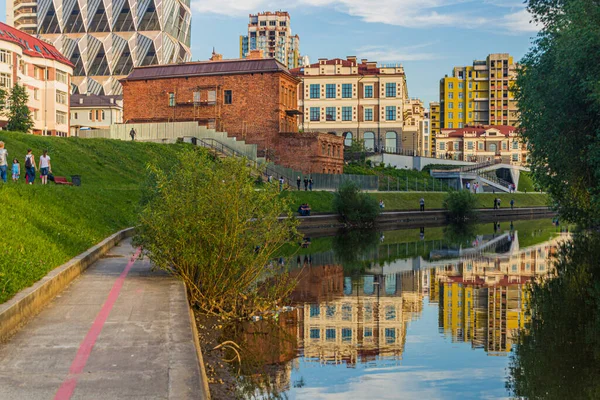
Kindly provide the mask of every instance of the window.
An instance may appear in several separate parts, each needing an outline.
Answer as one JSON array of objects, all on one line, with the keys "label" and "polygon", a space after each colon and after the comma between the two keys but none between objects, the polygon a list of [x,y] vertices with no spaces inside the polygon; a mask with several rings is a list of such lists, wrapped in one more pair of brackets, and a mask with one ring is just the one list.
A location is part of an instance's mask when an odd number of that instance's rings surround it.
[{"label": "window", "polygon": [[310,87],[310,98],[313,99],[319,99],[320,97],[320,85],[318,84],[311,84]]},{"label": "window", "polygon": [[458,94],[458,98],[461,99],[463,99],[463,92],[459,92]]},{"label": "window", "polygon": [[336,119],[336,108],[334,107],[327,107],[326,110],[326,121],[335,121]]},{"label": "window", "polygon": [[260,21],[260,26],[266,26],[266,21]]},{"label": "window", "polygon": [[319,339],[320,337],[320,331],[319,329],[311,328],[310,331],[310,338],[313,339]]},{"label": "window", "polygon": [[458,112],[458,117],[459,119],[463,119],[464,114],[462,113],[464,112]]},{"label": "window", "polygon": [[89,111],[88,118],[91,122],[92,121],[94,120],[93,115],[93,111]]},{"label": "window", "polygon": [[39,115],[38,110],[34,110],[33,113],[33,119],[35,120],[39,120]]},{"label": "window", "polygon": [[454,145],[454,150],[457,151],[459,150],[459,142],[455,142]]},{"label": "window", "polygon": [[364,135],[364,145],[366,150],[368,151],[372,151],[374,150],[375,142],[375,137],[374,132],[365,132]]},{"label": "window", "polygon": [[12,54],[10,51],[4,50],[0,50],[0,62],[3,63],[8,64],[12,64]]},{"label": "window", "polygon": [[57,111],[56,114],[56,120],[57,124],[66,124],[67,122],[67,115],[65,112]]},{"label": "window", "polygon": [[352,146],[353,136],[351,132],[345,132],[343,136],[344,136],[344,145],[347,146]]},{"label": "window", "polygon": [[61,83],[67,84],[67,74],[61,71],[57,70],[56,71],[56,81],[60,82]]},{"label": "window", "polygon": [[310,307],[310,317],[315,317],[320,315],[320,308],[319,304],[311,304]]},{"label": "window", "polygon": [[519,161],[519,156],[516,152],[515,154],[512,154],[512,161],[516,162]]},{"label": "window", "polygon": [[473,150],[474,146],[473,142],[467,142],[467,149],[469,150]]},{"label": "window", "polygon": [[59,104],[67,104],[67,93],[59,90],[57,90],[56,93],[56,102]]},{"label": "window", "polygon": [[365,338],[369,337],[369,338],[373,336],[373,328],[367,327],[365,327],[363,333],[363,337]]},{"label": "window", "polygon": [[519,147],[518,142],[519,141],[513,141],[512,144],[512,149],[514,150],[518,150]]},{"label": "window", "polygon": [[310,110],[310,121],[319,121],[320,119],[320,108],[318,107],[311,107]]},{"label": "window", "polygon": [[451,102],[449,103],[448,104],[448,109],[452,109],[454,108],[454,104],[455,103]]},{"label": "window", "polygon": [[101,112],[101,120],[104,120],[105,118],[105,112],[103,109]]},{"label": "window", "polygon": [[441,150],[445,150],[445,144],[444,142],[440,142],[439,145],[439,149]]},{"label": "window", "polygon": [[479,144],[478,142],[478,150],[483,150],[484,148],[484,143],[480,142]]},{"label": "window", "polygon": [[351,340],[352,336],[352,330],[349,328],[343,328],[342,331],[342,341],[346,342]]},{"label": "window", "polygon": [[342,107],[342,121],[352,121],[352,107]]},{"label": "window", "polygon": [[373,121],[373,109],[371,108],[365,108],[364,111],[364,120],[367,121]]},{"label": "window", "polygon": [[269,21],[269,26],[276,26],[276,22],[278,21]]},{"label": "window", "polygon": [[472,82],[469,82],[468,84],[468,88],[471,89],[472,89]]},{"label": "window", "polygon": [[386,83],[386,97],[396,97],[396,87],[397,89],[396,83]]},{"label": "window", "polygon": [[74,114],[74,119],[78,119],[78,114],[76,111]]},{"label": "window", "polygon": [[326,87],[326,98],[336,98],[336,85],[334,84],[327,84]]},{"label": "window", "polygon": [[453,99],[453,92],[449,92],[448,95],[448,99]]},{"label": "window", "polygon": [[448,89],[453,89],[454,87],[453,82],[448,82]]},{"label": "window", "polygon": [[335,328],[327,328],[326,331],[326,340],[335,340],[336,336],[336,332]]},{"label": "window", "polygon": [[471,120],[472,118],[472,112],[468,112],[468,119]]},{"label": "window", "polygon": [[502,142],[502,150],[507,150],[507,144],[506,142]]},{"label": "window", "polygon": [[342,84],[342,98],[352,98],[352,84]]},{"label": "window", "polygon": [[454,118],[453,113],[454,112],[448,112],[448,119],[452,119]]},{"label": "window", "polygon": [[12,79],[11,74],[5,73],[0,73],[0,87],[9,88],[9,89],[12,88]]},{"label": "window", "polygon": [[396,339],[396,332],[395,328],[385,328],[385,333],[386,343],[389,344],[395,343]]},{"label": "window", "polygon": [[459,122],[458,124],[458,128],[463,128],[464,125],[463,122]]},{"label": "window", "polygon": [[448,128],[452,129],[453,127],[453,122],[449,122],[448,124]]},{"label": "window", "polygon": [[224,90],[224,104],[228,105],[232,104],[232,90]]},{"label": "window", "polygon": [[395,320],[396,318],[396,310],[394,306],[393,305],[389,305],[385,307],[385,320]]},{"label": "window", "polygon": [[364,88],[364,97],[367,98],[373,98],[373,85],[365,85]]},{"label": "window", "polygon": [[175,105],[175,93],[172,93],[172,92],[168,94],[169,101],[169,105],[170,107],[174,107]]},{"label": "window", "polygon": [[394,106],[386,106],[386,120],[389,121],[395,121],[396,119],[396,107]]},{"label": "window", "polygon": [[463,89],[464,85],[463,82],[458,82],[458,87],[459,89]]}]

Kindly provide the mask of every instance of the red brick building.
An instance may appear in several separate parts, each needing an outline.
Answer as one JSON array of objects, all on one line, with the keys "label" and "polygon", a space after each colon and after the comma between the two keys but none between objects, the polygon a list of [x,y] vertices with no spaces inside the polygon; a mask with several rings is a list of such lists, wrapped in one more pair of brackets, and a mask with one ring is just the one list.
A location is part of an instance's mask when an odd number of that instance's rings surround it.
[{"label": "red brick building", "polygon": [[[294,165],[304,172],[342,171],[343,161],[343,151],[327,157],[318,152],[321,143],[336,142],[326,134],[298,135],[298,119],[297,89],[299,81],[280,63],[274,59],[251,58],[240,60],[222,60],[220,55],[214,54],[211,61],[140,67],[134,69],[129,76],[121,81],[123,85],[123,119],[126,123],[196,121],[200,124],[253,144],[258,144],[259,154],[268,154],[269,158],[287,167]],[[295,136],[304,137],[303,141],[297,141]],[[302,151],[298,151],[297,145],[303,146]]]}]

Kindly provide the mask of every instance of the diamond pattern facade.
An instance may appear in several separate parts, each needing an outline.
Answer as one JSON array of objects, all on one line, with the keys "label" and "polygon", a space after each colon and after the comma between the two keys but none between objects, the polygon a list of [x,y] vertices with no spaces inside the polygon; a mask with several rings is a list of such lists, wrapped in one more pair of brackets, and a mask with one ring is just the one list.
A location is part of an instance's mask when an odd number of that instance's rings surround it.
[{"label": "diamond pattern facade", "polygon": [[147,65],[185,62],[191,59],[190,45],[191,21],[190,0],[13,0],[9,0],[8,11],[8,22],[17,28],[34,35],[38,35],[51,43],[74,64],[73,93],[89,93],[103,95],[122,94],[122,88],[118,80],[128,75],[134,67]]}]

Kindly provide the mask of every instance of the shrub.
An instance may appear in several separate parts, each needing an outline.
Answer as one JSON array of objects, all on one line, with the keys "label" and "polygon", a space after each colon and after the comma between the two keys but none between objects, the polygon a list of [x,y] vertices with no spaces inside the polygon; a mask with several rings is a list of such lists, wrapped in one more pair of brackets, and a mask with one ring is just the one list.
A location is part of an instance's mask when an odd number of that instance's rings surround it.
[{"label": "shrub", "polygon": [[475,212],[478,203],[475,195],[467,190],[462,190],[460,191],[456,191],[448,192],[444,200],[443,205],[447,212],[448,219],[453,222],[465,222],[467,221],[471,222],[476,220],[477,216]]},{"label": "shrub", "polygon": [[375,224],[376,219],[380,212],[380,208],[376,199],[361,191],[357,185],[351,181],[345,181],[338,189],[334,197],[333,203],[334,209],[342,218],[348,224],[359,226],[371,226]]},{"label": "shrub", "polygon": [[[148,190],[153,192],[141,212],[136,242],[144,246],[146,253],[156,266],[181,278],[188,287],[191,302],[205,313],[225,317],[246,317],[272,308],[287,295],[293,286],[288,274],[269,263],[275,254],[296,232],[296,221],[289,210],[288,200],[279,195],[277,184],[266,184],[263,190],[255,190],[254,179],[244,160],[229,158],[215,162],[200,151],[187,151],[180,156],[174,173],[150,166],[152,186]],[[280,215],[288,215],[288,219],[280,220]]]}]

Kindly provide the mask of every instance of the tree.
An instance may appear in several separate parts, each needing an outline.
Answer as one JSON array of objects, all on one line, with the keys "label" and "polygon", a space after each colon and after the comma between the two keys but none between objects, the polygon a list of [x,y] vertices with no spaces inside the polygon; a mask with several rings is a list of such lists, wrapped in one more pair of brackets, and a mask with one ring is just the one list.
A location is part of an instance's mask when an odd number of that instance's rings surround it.
[{"label": "tree", "polygon": [[28,132],[33,128],[33,122],[31,112],[27,104],[28,102],[28,95],[24,86],[15,83],[8,98],[8,120],[7,129],[11,131]]},{"label": "tree", "polygon": [[527,7],[534,20],[543,27],[528,54],[523,58],[517,79],[515,94],[520,113],[520,132],[527,143],[530,154],[530,164],[535,181],[551,195],[559,212],[568,220],[588,225],[600,223],[600,25],[600,7],[597,0],[527,0]]},{"label": "tree", "polygon": [[478,203],[476,195],[467,190],[462,190],[458,191],[452,191],[447,193],[443,201],[443,205],[447,212],[448,220],[454,223],[471,223],[477,221],[477,215],[475,211]]},{"label": "tree", "polygon": [[364,140],[360,139],[356,139],[351,142],[350,146],[346,146],[344,150],[344,154],[346,159],[353,161],[358,161],[365,164],[366,156],[366,150]]},{"label": "tree", "polygon": [[[256,190],[251,169],[245,165],[245,160],[230,158],[216,161],[200,150],[190,150],[182,153],[172,171],[162,170],[155,166],[149,167],[151,178],[146,186],[137,233],[136,242],[143,246],[148,256],[156,266],[181,278],[187,285],[191,303],[209,315],[219,315],[225,318],[246,317],[274,308],[294,287],[284,268],[273,263],[274,254],[286,243],[295,238],[297,221],[292,217],[287,199],[280,196],[276,183],[266,185],[260,190]],[[280,219],[283,214],[289,218]]]},{"label": "tree", "polygon": [[374,226],[376,220],[380,213],[380,208],[377,200],[368,194],[361,191],[357,184],[348,180],[342,183],[335,194],[333,202],[334,208],[344,221],[351,225],[361,227],[369,227]]}]

